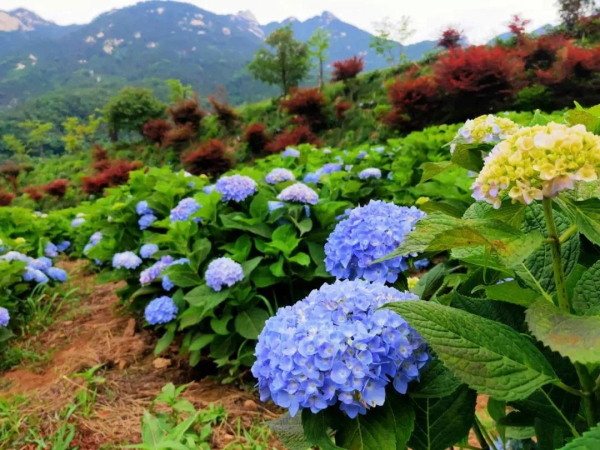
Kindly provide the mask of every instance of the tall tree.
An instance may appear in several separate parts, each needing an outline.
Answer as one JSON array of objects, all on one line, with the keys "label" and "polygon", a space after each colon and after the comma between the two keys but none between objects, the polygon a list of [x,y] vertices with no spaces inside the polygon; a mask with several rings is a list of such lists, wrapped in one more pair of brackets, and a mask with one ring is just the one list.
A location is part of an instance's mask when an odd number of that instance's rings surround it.
[{"label": "tall tree", "polygon": [[28,137],[27,135],[28,144],[32,147],[38,149],[41,157],[44,158],[44,146],[47,142],[49,132],[53,129],[53,124],[49,122],[43,122],[31,120],[19,124],[19,127],[28,130]]},{"label": "tall tree", "polygon": [[324,64],[327,59],[326,51],[330,48],[330,32],[326,31],[321,27],[319,26],[311,36],[308,42],[310,54],[317,59],[319,74],[319,85],[322,91],[324,84]]},{"label": "tall tree", "polygon": [[595,0],[558,0],[559,11],[559,15],[564,26],[569,30],[573,29],[579,20],[586,15],[592,13],[595,7]]},{"label": "tall tree", "polygon": [[388,16],[380,21],[373,24],[377,34],[372,37],[370,47],[374,49],[376,53],[382,55],[389,64],[393,65],[403,63],[406,59],[404,52],[404,43],[408,38],[414,34],[415,30],[411,28],[411,18],[407,16],[403,16],[399,21],[392,21]]},{"label": "tall tree", "polygon": [[284,94],[287,94],[291,87],[296,87],[306,76],[310,70],[309,53],[307,45],[294,39],[294,35],[290,24],[272,32],[265,41],[271,49],[264,48],[257,51],[253,61],[247,66],[254,77],[270,85],[277,85],[281,87]]},{"label": "tall tree", "polygon": [[11,151],[18,161],[23,162],[25,159],[28,152],[28,148],[13,134],[11,134],[2,136],[2,140],[9,151]]},{"label": "tall tree", "polygon": [[99,126],[103,118],[98,118],[94,115],[89,115],[87,123],[81,120],[77,117],[70,117],[62,124],[65,132],[65,134],[61,139],[65,145],[65,150],[69,153],[79,152],[84,144],[88,143],[92,144],[96,135]]}]

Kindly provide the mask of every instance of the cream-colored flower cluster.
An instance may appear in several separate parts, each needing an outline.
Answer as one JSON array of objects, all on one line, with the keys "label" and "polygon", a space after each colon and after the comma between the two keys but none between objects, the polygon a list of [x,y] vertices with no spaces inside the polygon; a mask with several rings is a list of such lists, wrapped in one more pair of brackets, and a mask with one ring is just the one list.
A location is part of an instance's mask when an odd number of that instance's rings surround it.
[{"label": "cream-colored flower cluster", "polygon": [[529,204],[544,197],[555,197],[558,192],[573,188],[575,181],[596,181],[600,172],[600,137],[586,131],[583,125],[569,126],[553,123],[546,125],[523,128],[496,146],[485,159],[485,164],[472,187],[474,199],[485,200],[496,208],[500,207],[502,197],[506,194],[514,201]]},{"label": "cream-colored flower cluster", "polygon": [[467,120],[465,124],[460,128],[451,145],[450,151],[453,153],[457,143],[473,144],[490,143],[497,143],[513,134],[519,130],[520,126],[509,119],[505,118],[497,117],[493,115],[483,115],[471,120]]}]

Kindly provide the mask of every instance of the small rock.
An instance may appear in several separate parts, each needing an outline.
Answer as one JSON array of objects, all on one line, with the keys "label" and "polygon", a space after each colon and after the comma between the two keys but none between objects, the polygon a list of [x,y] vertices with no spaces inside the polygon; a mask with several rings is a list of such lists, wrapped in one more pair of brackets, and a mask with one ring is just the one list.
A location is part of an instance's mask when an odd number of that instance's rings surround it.
[{"label": "small rock", "polygon": [[250,400],[246,400],[243,405],[245,409],[253,411],[256,411],[258,408],[257,404],[254,401]]},{"label": "small rock", "polygon": [[119,370],[123,370],[126,367],[127,363],[125,360],[122,359],[118,361],[118,364]]},{"label": "small rock", "polygon": [[156,358],[153,362],[153,366],[158,370],[166,368],[170,366],[172,362],[170,359],[162,358]]},{"label": "small rock", "polygon": [[127,323],[126,327],[124,331],[124,337],[133,337],[135,334],[135,325],[136,327],[135,319],[131,318],[130,318]]}]

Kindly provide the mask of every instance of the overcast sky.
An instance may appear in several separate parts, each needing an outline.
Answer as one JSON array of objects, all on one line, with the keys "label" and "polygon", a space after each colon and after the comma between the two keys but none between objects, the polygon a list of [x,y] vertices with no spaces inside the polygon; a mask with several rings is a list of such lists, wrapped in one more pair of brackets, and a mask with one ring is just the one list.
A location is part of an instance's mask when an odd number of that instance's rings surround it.
[{"label": "overcast sky", "polygon": [[[533,20],[529,28],[532,30],[547,23],[557,23],[556,0],[299,0],[295,1],[283,0],[190,0],[186,2],[216,13],[223,14],[236,13],[241,10],[250,10],[261,24],[265,24],[272,21],[280,21],[290,16],[303,20],[328,10],[341,19],[369,31],[373,31],[373,22],[388,16],[393,19],[398,19],[404,15],[410,16],[417,31],[410,42],[434,38],[448,25],[460,26],[472,43],[481,43],[505,31],[512,15],[516,13]],[[61,24],[86,23],[90,21],[96,16],[111,9],[136,4],[135,0],[0,0],[0,8],[6,10],[22,7],[32,10],[44,18]]]}]

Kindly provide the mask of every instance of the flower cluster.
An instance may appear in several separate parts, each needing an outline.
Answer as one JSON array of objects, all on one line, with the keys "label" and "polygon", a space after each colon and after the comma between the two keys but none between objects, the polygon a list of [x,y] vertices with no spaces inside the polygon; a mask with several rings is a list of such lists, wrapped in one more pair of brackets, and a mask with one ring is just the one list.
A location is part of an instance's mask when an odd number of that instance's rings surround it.
[{"label": "flower cluster", "polygon": [[140,256],[145,259],[149,258],[156,253],[159,249],[158,245],[154,244],[145,244],[141,247],[140,252]]},{"label": "flower cluster", "polygon": [[6,308],[2,307],[0,307],[0,328],[9,326],[8,325],[10,320],[10,316],[9,312]]},{"label": "flower cluster", "polygon": [[165,324],[175,319],[178,311],[178,309],[171,298],[167,296],[163,296],[158,298],[157,298],[150,302],[145,309],[145,317],[147,322],[151,325]]},{"label": "flower cluster", "polygon": [[510,136],[518,131],[520,127],[519,125],[506,118],[497,117],[493,115],[484,115],[468,121],[460,128],[451,145],[450,151],[453,153],[457,143],[473,144],[488,143],[496,143]]},{"label": "flower cluster", "polygon": [[58,250],[57,246],[52,243],[47,243],[44,249],[44,252],[45,256],[53,258],[58,257]]},{"label": "flower cluster", "polygon": [[[175,286],[175,285],[170,279],[167,275],[163,275],[161,284],[162,284],[163,289],[166,291],[171,291]],[[180,265],[189,264],[190,261],[186,258],[182,258],[172,262],[170,265]]]},{"label": "flower cluster", "polygon": [[71,242],[66,240],[65,240],[56,245],[56,247],[59,252],[64,252],[70,248],[71,246]]},{"label": "flower cluster", "polygon": [[[185,198],[179,202],[177,206],[171,211],[170,216],[170,222],[185,221],[192,215],[202,207],[201,205],[197,203],[195,199],[191,198]],[[197,218],[196,221],[201,221],[201,218]]]},{"label": "flower cluster", "polygon": [[312,189],[306,185],[302,183],[296,183],[292,185],[285,188],[281,192],[277,197],[278,200],[283,201],[315,205],[318,203],[319,198],[317,193]]},{"label": "flower cluster", "polygon": [[477,200],[484,200],[497,208],[501,206],[502,197],[506,194],[515,202],[530,204],[535,200],[540,200],[545,197],[554,197],[561,191],[574,188],[574,181],[596,181],[600,172],[600,137],[586,131],[583,125],[569,126],[553,123],[546,125],[523,128],[496,146],[485,159],[484,166],[473,185],[473,197]]},{"label": "flower cluster", "polygon": [[236,174],[236,175],[223,177],[218,180],[216,184],[216,191],[222,194],[222,201],[226,202],[230,201],[241,202],[253,195],[257,192],[257,184],[252,178]]},{"label": "flower cluster", "polygon": [[87,221],[82,217],[77,217],[71,222],[71,226],[74,228],[78,227]]},{"label": "flower cluster", "polygon": [[93,234],[92,235],[89,239],[88,243],[84,248],[84,254],[86,253],[93,248],[98,245],[103,236],[101,232],[98,231]]},{"label": "flower cluster", "polygon": [[289,181],[294,181],[295,177],[293,173],[289,170],[284,168],[275,168],[270,172],[266,175],[265,180],[268,184],[274,185],[282,182]]},{"label": "flower cluster", "polygon": [[222,257],[212,261],[208,267],[205,274],[206,284],[215,291],[219,292],[225,286],[230,287],[244,279],[243,267],[238,263],[227,257]]},{"label": "flower cluster", "polygon": [[211,184],[211,185],[206,186],[202,188],[202,190],[205,194],[209,195],[210,194],[215,190],[216,186],[215,184]]},{"label": "flower cluster", "polygon": [[284,158],[289,157],[297,159],[300,155],[300,152],[297,150],[293,148],[287,148],[283,151],[282,156]]},{"label": "flower cluster", "polygon": [[371,178],[380,179],[382,175],[381,170],[377,168],[368,168],[363,170],[359,173],[359,177],[361,180],[365,180]]},{"label": "flower cluster", "polygon": [[338,172],[342,170],[342,165],[338,163],[327,163],[319,169],[314,172],[309,172],[304,176],[303,181],[307,183],[313,183],[317,184],[320,180],[323,175],[329,175],[333,173]]},{"label": "flower cluster", "polygon": [[149,214],[154,214],[154,212],[149,206],[147,201],[140,201],[136,206],[136,213],[141,216]]},{"label": "flower cluster", "polygon": [[420,370],[430,358],[425,344],[418,334],[396,313],[379,307],[391,302],[414,300],[419,299],[415,295],[382,285],[359,280],[353,281],[346,280],[324,285],[318,290],[312,291],[307,298],[290,307],[281,308],[276,315],[267,321],[256,346],[256,361],[251,371],[258,380],[261,402],[272,398],[274,403],[289,410],[294,417],[299,409],[309,408],[314,414],[335,404],[351,418],[366,413],[367,408],[384,405],[385,399],[385,388],[391,381],[398,392],[406,394],[408,382],[418,379]]},{"label": "flower cluster", "polygon": [[18,261],[26,263],[25,272],[23,275],[23,281],[30,282],[34,281],[34,282],[43,284],[48,283],[50,279],[61,282],[65,282],[67,279],[67,273],[62,269],[54,267],[53,266],[52,260],[47,257],[42,257],[35,259],[16,251],[10,251],[0,257],[0,259],[8,261]]},{"label": "flower cluster", "polygon": [[112,264],[114,269],[125,268],[130,270],[135,269],[142,264],[142,260],[134,253],[130,251],[125,251],[127,252],[118,253],[113,256]]},{"label": "flower cluster", "polygon": [[390,203],[372,200],[368,205],[351,210],[345,219],[338,223],[325,244],[325,260],[326,270],[338,279],[355,279],[360,278],[381,283],[387,282],[392,283],[396,281],[399,273],[408,269],[407,257],[401,256],[383,262],[373,263],[377,260],[389,254],[399,246],[407,233],[413,230],[418,220],[425,217],[425,213],[414,207],[400,207]]},{"label": "flower cluster", "polygon": [[173,263],[174,259],[170,256],[163,256],[161,259],[148,268],[142,271],[140,275],[140,284],[145,285],[149,284],[159,277],[164,269]]}]

